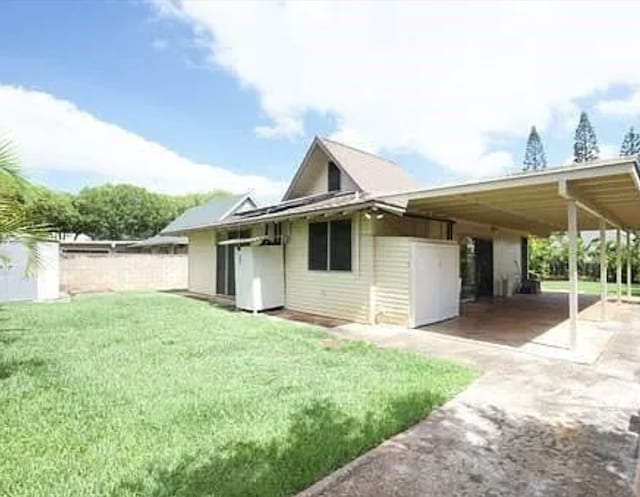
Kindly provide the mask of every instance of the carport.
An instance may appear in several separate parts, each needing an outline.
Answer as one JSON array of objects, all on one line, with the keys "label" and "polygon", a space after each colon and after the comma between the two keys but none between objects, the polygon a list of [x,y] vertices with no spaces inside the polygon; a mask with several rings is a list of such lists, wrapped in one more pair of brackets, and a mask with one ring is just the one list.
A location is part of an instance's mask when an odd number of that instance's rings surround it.
[{"label": "carport", "polygon": [[[475,223],[519,233],[525,236],[534,235],[546,237],[553,232],[567,231],[569,241],[569,266],[570,288],[567,300],[569,315],[569,347],[575,351],[579,339],[578,322],[578,287],[577,242],[578,232],[584,230],[599,230],[601,239],[605,239],[606,230],[615,228],[617,253],[616,268],[617,302],[621,302],[623,294],[622,275],[623,268],[622,251],[622,238],[625,233],[626,245],[630,244],[630,231],[640,229],[640,187],[639,166],[635,158],[619,158],[566,166],[469,183],[406,192],[383,196],[383,200],[404,206],[408,211],[430,217]],[[606,248],[603,243],[600,254],[601,272],[600,320],[605,320],[607,313],[607,265]],[[626,295],[631,298],[631,261],[629,256],[626,261],[627,283]]]}]

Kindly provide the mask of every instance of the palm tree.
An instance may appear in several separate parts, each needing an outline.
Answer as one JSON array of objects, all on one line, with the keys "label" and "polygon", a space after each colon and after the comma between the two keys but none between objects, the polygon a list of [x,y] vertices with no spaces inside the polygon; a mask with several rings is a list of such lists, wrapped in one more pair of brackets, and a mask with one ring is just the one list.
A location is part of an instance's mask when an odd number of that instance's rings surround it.
[{"label": "palm tree", "polygon": [[[22,244],[27,248],[29,256],[27,266],[27,272],[31,274],[39,269],[40,261],[37,246],[38,241],[47,238],[48,232],[45,226],[33,223],[29,220],[23,203],[14,196],[0,191],[0,244],[11,240]],[[18,192],[26,192],[32,187],[22,175],[18,160],[10,141],[6,140],[0,140],[0,185],[13,185]],[[0,259],[4,262],[8,261],[8,256],[0,251]]]}]

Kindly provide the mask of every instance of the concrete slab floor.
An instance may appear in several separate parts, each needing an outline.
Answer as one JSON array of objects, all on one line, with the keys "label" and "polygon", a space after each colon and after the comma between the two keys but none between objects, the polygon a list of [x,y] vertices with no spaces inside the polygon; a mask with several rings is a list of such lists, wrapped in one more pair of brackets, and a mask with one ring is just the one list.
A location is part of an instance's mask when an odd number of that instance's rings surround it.
[{"label": "concrete slab floor", "polygon": [[584,363],[594,363],[616,331],[625,328],[624,318],[626,310],[632,303],[619,304],[612,302],[607,303],[607,312],[606,321],[601,320],[599,298],[589,295],[580,295],[577,350],[570,350],[570,338],[567,297],[567,293],[545,293],[537,295],[517,295],[508,299],[488,299],[463,305],[460,317],[451,320],[422,327],[422,331],[509,347],[539,356],[561,359]]},{"label": "concrete slab floor", "polygon": [[618,309],[623,327],[615,331],[595,363],[584,365],[522,353],[516,348],[415,330],[340,327],[330,330],[336,337],[363,339],[382,346],[405,348],[418,353],[458,360],[481,367],[486,373],[464,392],[417,425],[389,440],[301,493],[298,497],[396,496],[400,497],[481,496],[594,496],[632,497],[636,463],[636,436],[627,430],[630,416],[640,408],[640,305]]}]

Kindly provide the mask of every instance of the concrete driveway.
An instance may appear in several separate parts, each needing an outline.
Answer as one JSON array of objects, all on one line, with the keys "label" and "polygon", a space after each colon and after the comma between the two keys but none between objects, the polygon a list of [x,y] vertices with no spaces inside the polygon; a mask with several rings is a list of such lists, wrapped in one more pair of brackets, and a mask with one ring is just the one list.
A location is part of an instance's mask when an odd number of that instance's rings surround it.
[{"label": "concrete driveway", "polygon": [[383,346],[402,347],[423,353],[466,361],[482,368],[487,372],[467,390],[417,425],[389,440],[299,495],[307,497],[395,496],[399,497],[482,496],[582,496],[632,496],[636,462],[635,458],[636,436],[627,431],[630,415],[640,409],[640,306],[629,306],[623,313],[624,330],[617,331],[598,361],[590,365],[581,365],[565,361],[541,358],[504,348],[424,334],[414,330],[400,330],[379,334],[351,331],[348,327],[332,330],[336,335],[345,338],[365,339]]}]

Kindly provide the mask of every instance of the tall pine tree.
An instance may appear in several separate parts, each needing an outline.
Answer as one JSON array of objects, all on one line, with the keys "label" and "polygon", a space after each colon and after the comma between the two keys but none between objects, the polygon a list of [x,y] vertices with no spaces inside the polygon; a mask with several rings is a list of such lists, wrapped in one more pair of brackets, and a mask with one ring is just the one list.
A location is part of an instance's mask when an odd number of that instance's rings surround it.
[{"label": "tall pine tree", "polygon": [[547,165],[545,152],[539,135],[535,126],[532,126],[527,142],[525,156],[523,162],[523,171],[533,171],[545,169]]},{"label": "tall pine tree", "polygon": [[574,162],[578,163],[590,161],[598,159],[600,151],[597,142],[597,137],[585,111],[580,114],[580,120],[575,132],[574,149]]},{"label": "tall pine tree", "polygon": [[640,133],[635,132],[635,130],[632,125],[625,135],[621,146],[620,155],[622,157],[636,155],[640,154]]}]

